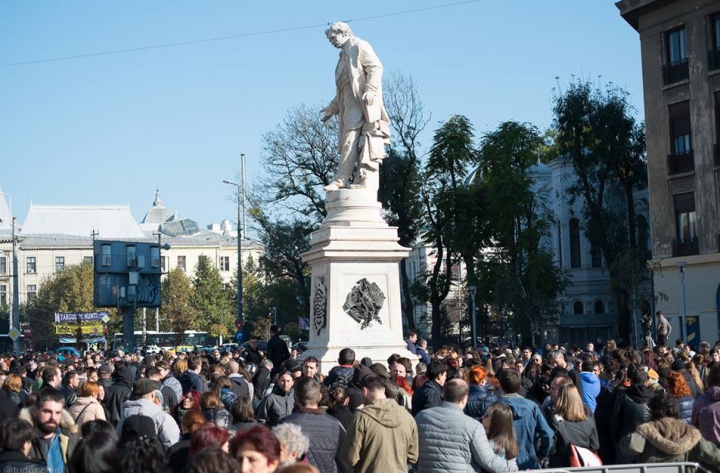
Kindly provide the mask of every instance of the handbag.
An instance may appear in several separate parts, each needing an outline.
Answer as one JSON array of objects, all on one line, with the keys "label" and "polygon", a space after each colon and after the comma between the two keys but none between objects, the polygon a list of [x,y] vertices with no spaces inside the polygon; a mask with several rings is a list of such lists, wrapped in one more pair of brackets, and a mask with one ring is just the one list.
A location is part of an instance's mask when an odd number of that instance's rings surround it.
[{"label": "handbag", "polygon": [[602,461],[598,455],[587,448],[578,446],[573,444],[570,441],[563,417],[555,416],[560,432],[569,448],[569,459],[570,467],[590,467],[601,466],[603,465]]}]

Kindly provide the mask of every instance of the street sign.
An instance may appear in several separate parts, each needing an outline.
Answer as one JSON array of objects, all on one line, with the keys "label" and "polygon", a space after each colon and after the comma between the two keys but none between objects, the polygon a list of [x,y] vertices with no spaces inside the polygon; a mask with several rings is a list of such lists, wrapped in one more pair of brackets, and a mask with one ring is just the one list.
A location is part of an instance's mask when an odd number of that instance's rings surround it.
[{"label": "street sign", "polygon": [[107,324],[110,320],[110,317],[107,315],[106,315],[101,319],[103,323]]},{"label": "street sign", "polygon": [[14,342],[19,338],[21,334],[19,330],[15,327],[12,327],[8,334],[12,341]]}]

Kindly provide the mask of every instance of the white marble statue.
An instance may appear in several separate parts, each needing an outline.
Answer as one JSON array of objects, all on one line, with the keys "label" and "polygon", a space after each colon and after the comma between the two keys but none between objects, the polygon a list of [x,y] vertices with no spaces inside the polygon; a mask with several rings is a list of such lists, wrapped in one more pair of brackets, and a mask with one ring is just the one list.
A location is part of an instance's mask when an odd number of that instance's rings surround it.
[{"label": "white marble statue", "polygon": [[340,50],[340,57],[335,71],[336,95],[329,105],[321,111],[323,123],[336,114],[339,118],[339,135],[338,139],[340,160],[334,179],[324,190],[329,191],[347,187],[353,171],[357,166],[357,170],[352,184],[363,188],[377,191],[379,181],[378,177],[380,164],[385,156],[385,146],[390,140],[390,132],[389,119],[383,103],[382,92],[382,65],[370,44],[354,36],[352,31],[346,23],[339,22],[331,24],[325,32],[331,44]]}]

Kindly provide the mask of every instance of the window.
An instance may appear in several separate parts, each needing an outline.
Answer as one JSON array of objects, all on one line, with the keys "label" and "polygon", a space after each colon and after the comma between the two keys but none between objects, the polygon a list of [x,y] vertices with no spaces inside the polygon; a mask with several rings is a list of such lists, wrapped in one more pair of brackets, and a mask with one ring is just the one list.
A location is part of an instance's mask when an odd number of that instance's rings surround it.
[{"label": "window", "polygon": [[55,257],[55,272],[61,272],[64,270],[65,264],[65,258],[63,257]]},{"label": "window", "polygon": [[584,314],[584,307],[582,302],[578,301],[576,301],[573,306],[573,314],[576,315],[580,315]]},{"label": "window", "polygon": [[0,306],[4,306],[8,304],[7,293],[7,285],[0,285]]},{"label": "window", "polygon": [[230,271],[230,257],[228,256],[221,256],[220,259],[220,270],[225,272]]},{"label": "window", "polygon": [[574,218],[570,220],[570,241],[571,263],[571,268],[581,268],[580,239],[580,228],[578,219]]},{"label": "window", "polygon": [[32,303],[36,299],[37,293],[37,286],[35,285],[27,285],[26,289],[27,301],[28,303]]},{"label": "window", "polygon": [[712,39],[708,53],[708,69],[711,71],[720,69],[720,13],[716,13],[711,19],[711,39]]},{"label": "window", "polygon": [[135,267],[137,264],[137,260],[136,247],[133,245],[129,245],[127,246],[126,247],[126,263],[128,267]]},{"label": "window", "polygon": [[668,61],[671,65],[675,65],[687,60],[686,35],[686,31],[684,27],[669,32],[667,33]]},{"label": "window", "polygon": [[603,314],[605,313],[605,309],[603,301],[599,300],[597,300],[594,305],[594,313],[597,314]]},{"label": "window", "polygon": [[598,268],[602,267],[602,260],[600,247],[596,245],[592,245],[591,249],[591,253],[592,267],[594,268]]},{"label": "window", "polygon": [[26,272],[29,274],[35,274],[36,272],[36,258],[34,257],[27,257],[26,264],[27,264],[27,268]]},{"label": "window", "polygon": [[102,245],[101,250],[101,256],[102,266],[104,267],[108,267],[112,265],[112,256],[111,245]]},{"label": "window", "polygon": [[177,268],[181,269],[184,271],[186,271],[186,256],[177,256]]},{"label": "window", "polygon": [[460,277],[460,268],[458,263],[455,263],[451,265],[450,272],[450,280],[453,281],[458,281]]},{"label": "window", "polygon": [[699,253],[697,234],[697,220],[695,208],[694,193],[690,193],[678,194],[674,196],[674,201],[676,220],[676,233],[677,237],[674,247],[674,256],[685,256]]},{"label": "window", "polygon": [[666,47],[667,51],[666,58],[666,64],[664,68],[664,81],[665,85],[684,80],[689,78],[689,72],[687,56],[686,31],[684,27],[670,31],[666,35]]},{"label": "window", "polygon": [[637,246],[639,250],[640,254],[648,255],[649,251],[649,245],[648,245],[650,237],[649,229],[649,225],[646,218],[642,215],[640,215],[637,220]]},{"label": "window", "polygon": [[671,142],[670,145],[671,153],[668,159],[668,170],[670,174],[689,172],[694,170],[694,160],[692,152],[691,127],[689,100],[669,105],[670,129]]},{"label": "window", "polygon": [[678,155],[687,153],[692,150],[691,143],[691,129],[690,116],[689,101],[685,101],[670,105],[669,109],[671,134],[672,139],[671,148],[673,154]]},{"label": "window", "polygon": [[153,268],[159,268],[160,266],[160,248],[158,247],[154,247],[154,246],[150,248],[151,266]]},{"label": "window", "polygon": [[170,257],[164,256],[162,257],[161,258],[161,272],[164,273],[166,272],[169,265],[168,262]]},{"label": "window", "polygon": [[714,149],[714,162],[715,166],[720,166],[720,91],[716,91],[714,94],[715,102],[715,128],[716,133]]},{"label": "window", "polygon": [[7,271],[7,257],[3,256],[0,256],[0,275],[3,275],[8,274]]},{"label": "window", "polygon": [[91,256],[84,256],[83,259],[83,263],[92,265],[93,263],[93,257]]},{"label": "window", "polygon": [[694,197],[694,193],[687,193],[683,194],[679,194],[674,196],[677,227],[677,236],[679,241],[688,241],[696,239],[697,233],[697,226]]}]

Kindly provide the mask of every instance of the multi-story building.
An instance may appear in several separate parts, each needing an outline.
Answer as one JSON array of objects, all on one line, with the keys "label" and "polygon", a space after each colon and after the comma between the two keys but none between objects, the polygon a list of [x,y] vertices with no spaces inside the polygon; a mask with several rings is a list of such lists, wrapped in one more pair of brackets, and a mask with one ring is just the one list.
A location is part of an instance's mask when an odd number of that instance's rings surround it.
[{"label": "multi-story building", "polygon": [[[129,206],[73,206],[31,205],[27,217],[19,231],[19,256],[18,260],[19,298],[21,304],[32,301],[44,279],[63,270],[67,266],[93,260],[92,238],[103,240],[156,241],[160,238],[163,245],[168,244],[171,248],[162,251],[161,267],[164,274],[175,268],[182,268],[191,278],[201,255],[209,257],[219,270],[224,282],[229,283],[237,267],[237,239],[232,236],[199,228],[195,221],[188,219],[180,219],[163,205],[158,192],[153,205],[140,224],[134,219]],[[11,273],[12,251],[11,228],[4,224],[4,216],[11,214],[4,200],[0,194],[0,305],[4,299],[10,305],[11,297]],[[257,260],[263,251],[262,244],[249,240],[242,240],[242,258],[245,262],[250,256]]]},{"label": "multi-story building", "polygon": [[[595,251],[584,233],[582,219],[583,198],[576,198],[571,205],[568,201],[569,187],[575,183],[576,178],[571,164],[561,157],[546,164],[539,162],[527,169],[527,176],[533,180],[532,190],[546,205],[551,218],[555,223],[555,228],[549,236],[544,238],[541,244],[553,254],[555,264],[569,276],[570,284],[559,298],[560,308],[557,322],[546,327],[536,341],[544,340],[583,345],[598,338],[603,340],[618,337],[618,315],[613,297],[610,273],[599,251]],[[413,280],[432,267],[436,260],[432,248],[420,245],[415,247],[405,260],[409,278]],[[446,301],[447,309],[454,311],[467,310],[464,268],[459,263],[451,272],[453,276],[453,285]],[[637,341],[641,334],[639,322],[643,312],[649,311],[651,287],[650,282],[633,289],[635,308],[630,326],[633,340]],[[647,190],[638,190],[635,195],[636,209],[640,227],[647,228]],[[430,305],[417,304],[415,308],[415,320],[421,330],[429,332]],[[618,188],[610,191],[610,205],[624,206],[624,198]],[[640,232],[640,248],[649,246],[649,236],[647,232]],[[502,336],[509,340],[515,340],[515,334],[507,333]],[[482,335],[483,326],[478,326],[478,333]],[[469,333],[469,327],[464,327],[465,334]]]},{"label": "multi-story building", "polygon": [[671,338],[682,337],[692,344],[702,340],[716,341],[720,337],[718,320],[720,312],[720,255],[719,250],[720,172],[720,5],[716,0],[625,0],[615,3],[622,16],[639,34],[641,47],[647,146],[650,217],[655,292],[658,296],[657,308],[665,313],[674,328]]}]

